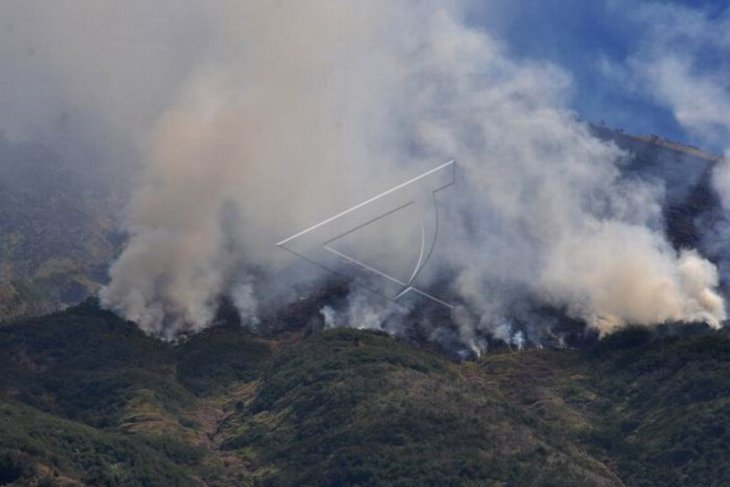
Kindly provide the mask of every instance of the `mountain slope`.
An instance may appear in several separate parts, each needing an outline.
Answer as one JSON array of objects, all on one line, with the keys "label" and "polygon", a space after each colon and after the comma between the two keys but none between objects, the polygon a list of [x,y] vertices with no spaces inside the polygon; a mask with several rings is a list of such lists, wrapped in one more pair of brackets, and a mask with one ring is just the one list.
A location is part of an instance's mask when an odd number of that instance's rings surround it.
[{"label": "mountain slope", "polygon": [[106,277],[106,270],[119,246],[115,231],[114,213],[119,206],[107,184],[100,183],[98,174],[81,164],[66,160],[40,144],[13,142],[0,135],[0,321],[49,312],[66,305],[78,303],[97,290]]},{"label": "mountain slope", "polygon": [[730,479],[730,336],[698,326],[664,327],[655,332],[629,329],[601,341],[592,350],[497,350],[473,362],[456,363],[432,351],[415,348],[378,333],[344,329],[324,331],[286,331],[264,339],[233,325],[219,325],[175,346],[144,336],[136,327],[89,303],[67,311],[0,328],[0,485],[79,485],[509,485],[727,485]]}]

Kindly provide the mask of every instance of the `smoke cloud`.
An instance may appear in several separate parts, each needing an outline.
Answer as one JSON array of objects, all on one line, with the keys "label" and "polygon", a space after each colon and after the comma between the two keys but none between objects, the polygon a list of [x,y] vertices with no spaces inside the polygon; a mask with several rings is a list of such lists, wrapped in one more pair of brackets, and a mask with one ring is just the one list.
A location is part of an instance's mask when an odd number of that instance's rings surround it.
[{"label": "smoke cloud", "polygon": [[698,223],[704,228],[702,246],[713,258],[726,275],[730,269],[730,254],[727,243],[730,232],[730,219],[727,212],[730,208],[730,114],[730,58],[730,10],[724,9],[718,14],[705,9],[685,7],[674,4],[647,3],[637,11],[636,21],[640,23],[645,34],[637,51],[627,62],[627,80],[638,90],[644,91],[658,103],[670,110],[677,122],[704,144],[725,155],[712,168],[712,185],[725,211],[715,211]]},{"label": "smoke cloud", "polygon": [[[217,297],[240,288],[238,270],[253,267],[263,270],[245,297],[277,295],[319,276],[304,264],[287,261],[273,242],[365,198],[418,167],[458,157],[464,184],[446,212],[449,235],[440,246],[448,257],[424,274],[426,286],[449,274],[448,290],[464,309],[457,319],[463,338],[498,329],[520,301],[538,300],[563,309],[604,333],[628,323],[649,325],[669,321],[704,321],[717,327],[725,317],[723,300],[714,292],[718,279],[714,266],[692,251],[676,253],[659,231],[660,207],[655,187],[621,177],[622,152],[595,138],[565,107],[570,87],[570,77],[553,66],[510,60],[497,40],[464,25],[456,5],[446,9],[429,3],[409,9],[384,3],[283,2],[272,5],[256,3],[226,5],[210,57],[190,75],[174,104],[159,117],[140,186],[130,207],[131,242],[112,270],[112,281],[102,294],[104,301],[152,332],[170,335],[182,329],[200,329],[212,321]],[[388,329],[388,306],[356,292],[347,302],[349,326]],[[395,242],[393,253],[407,255],[405,242]],[[235,300],[244,315],[257,307]]]},{"label": "smoke cloud", "polygon": [[[568,109],[572,84],[569,74],[544,62],[513,59],[500,40],[464,21],[461,2],[417,2],[292,0],[276,2],[238,1],[207,2],[205,7],[160,2],[149,8],[133,2],[127,15],[111,7],[94,6],[93,17],[102,23],[92,29],[81,24],[79,38],[51,48],[59,64],[77,55],[77,69],[59,69],[59,76],[89,100],[81,104],[119,140],[127,138],[141,155],[141,168],[124,223],[131,239],[111,269],[111,281],[101,294],[102,302],[154,334],[169,338],[211,325],[220,296],[229,296],[247,324],[261,327],[266,310],[291,300],[329,280],[325,272],[275,247],[278,241],[454,157],[458,162],[458,190],[439,198],[442,225],[437,250],[416,284],[440,289],[457,306],[446,321],[431,320],[431,337],[437,339],[455,325],[457,340],[478,353],[486,347],[481,335],[503,336],[518,349],[541,334],[512,327],[515,316],[530,316],[528,306],[552,306],[606,334],[626,324],[651,325],[671,321],[703,321],[717,328],[726,317],[723,299],[717,294],[718,270],[695,250],[675,251],[663,235],[661,188],[623,173],[628,156],[612,144],[600,140]],[[398,308],[362,290],[355,290],[337,308],[327,305],[320,313],[328,326],[368,327],[401,333],[413,308]],[[412,255],[412,244],[397,232],[379,232],[357,249],[372,258]],[[710,103],[681,113],[686,120],[697,120]],[[63,7],[81,12],[94,2],[71,1]],[[659,64],[651,68],[684,74],[680,66]],[[53,8],[41,15],[50,29]],[[661,96],[674,96],[673,87],[662,87]],[[113,17],[115,29],[102,28]]]}]

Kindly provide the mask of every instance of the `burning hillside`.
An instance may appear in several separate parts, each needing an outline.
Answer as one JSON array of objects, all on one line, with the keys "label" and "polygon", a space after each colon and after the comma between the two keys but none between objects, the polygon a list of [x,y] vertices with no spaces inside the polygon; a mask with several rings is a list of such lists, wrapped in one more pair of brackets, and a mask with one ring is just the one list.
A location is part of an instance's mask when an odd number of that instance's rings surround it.
[{"label": "burning hillside", "polygon": [[[452,306],[446,321],[414,306],[395,307],[356,286],[339,304],[323,307],[323,318],[340,326],[375,328],[408,335],[407,322],[417,321],[426,335],[480,353],[490,335],[516,343],[541,343],[552,334],[550,321],[534,310],[554,309],[603,335],[628,324],[649,326],[669,322],[703,322],[718,328],[726,317],[716,264],[709,260],[702,245],[676,247],[667,233],[667,208],[685,200],[704,175],[698,164],[673,163],[674,149],[656,146],[650,162],[631,152],[641,140],[599,136],[564,107],[567,74],[551,66],[511,59],[503,46],[486,32],[467,26],[458,6],[406,8],[384,1],[356,7],[315,2],[238,5],[217,32],[211,56],[183,84],[177,97],[160,114],[153,131],[140,182],[129,206],[127,225],[131,240],[111,270],[111,282],[101,293],[104,304],[140,324],[148,332],[169,338],[210,326],[220,295],[230,298],[246,323],[260,323],[262,316],[326,284],[331,275],[283,251],[274,244],[431,168],[435,161],[458,159],[457,190],[438,195],[440,236],[431,259],[413,284],[422,289],[434,289]],[[412,253],[413,241],[402,234],[414,217],[395,214],[377,231],[348,243],[362,262],[393,265]]]},{"label": "burning hillside", "polygon": [[[170,340],[213,325],[221,298],[233,304],[242,323],[261,332],[280,309],[296,306],[300,297],[318,296],[333,283],[332,273],[276,246],[288,238],[362,204],[455,158],[457,162],[454,184],[433,196],[438,225],[428,226],[411,205],[326,246],[400,282],[442,301],[446,310],[410,300],[397,305],[349,282],[346,293],[322,302],[311,318],[329,326],[381,329],[400,336],[423,336],[453,350],[481,353],[492,339],[520,346],[561,343],[560,322],[582,323],[593,333],[605,335],[627,325],[652,326],[663,323],[702,322],[717,328],[725,321],[728,265],[723,245],[729,230],[726,214],[727,163],[694,148],[649,137],[631,136],[587,124],[572,110],[572,73],[554,64],[516,54],[489,23],[470,23],[468,2],[425,2],[416,6],[380,1],[363,4],[315,1],[225,2],[173,8],[165,3],[121,11],[112,6],[95,6],[92,13],[104,30],[78,22],[88,5],[80,0],[61,8],[35,9],[14,3],[10,13],[30,28],[21,34],[9,27],[2,35],[16,42],[47,38],[38,69],[52,71],[59,88],[58,99],[72,104],[78,112],[59,114],[58,125],[87,134],[88,152],[99,151],[112,168],[132,160],[130,198],[120,225],[127,238],[100,294],[103,305],[138,323],[145,332]],[[715,47],[722,39],[702,35],[692,47],[682,40],[704,31],[721,31],[724,23],[700,16],[686,28],[665,7],[655,6],[660,18],[625,65],[637,84],[656,71],[664,74],[656,95],[688,130],[716,135],[725,118],[703,97],[694,104],[684,95],[691,70],[668,60],[658,45],[686,46],[688,60],[701,42]],[[139,50],[140,43],[118,42],[130,32],[155,48]],[[636,19],[649,18],[649,6],[636,13]],[[722,107],[722,92],[711,90]],[[19,121],[10,132],[24,133]],[[81,291],[98,284],[84,281]]]}]

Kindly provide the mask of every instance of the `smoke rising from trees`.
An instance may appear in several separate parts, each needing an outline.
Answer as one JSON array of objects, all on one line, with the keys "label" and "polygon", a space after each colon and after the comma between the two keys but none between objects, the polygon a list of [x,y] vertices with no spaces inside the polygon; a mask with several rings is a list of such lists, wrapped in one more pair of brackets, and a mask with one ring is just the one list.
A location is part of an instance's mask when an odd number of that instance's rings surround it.
[{"label": "smoke rising from trees", "polygon": [[[45,41],[37,55],[45,57],[65,94],[77,100],[84,119],[102,130],[111,145],[132,145],[141,165],[123,223],[131,238],[111,270],[111,281],[101,295],[104,304],[140,324],[145,331],[167,337],[211,325],[220,296],[229,296],[247,323],[258,323],[260,313],[328,280],[326,273],[279,250],[275,242],[451,158],[457,158],[460,173],[458,190],[442,198],[444,227],[437,251],[418,284],[440,286],[457,306],[451,317],[462,342],[479,350],[479,333],[503,333],[517,310],[529,302],[555,307],[605,334],[628,323],[648,326],[668,321],[702,321],[717,327],[725,318],[725,303],[717,292],[718,270],[695,249],[674,250],[662,232],[662,188],[623,174],[627,156],[613,144],[600,140],[568,109],[571,89],[570,74],[544,62],[514,59],[499,39],[464,21],[461,2],[223,1],[181,6],[176,2],[132,2],[123,8],[77,0],[35,11],[24,2],[12,3],[19,17],[38,27],[32,38]],[[326,321],[339,325],[379,327],[395,313],[388,304],[354,291],[343,310],[326,309]],[[411,254],[409,239],[389,233],[363,243],[363,254],[386,246],[394,256]]]}]

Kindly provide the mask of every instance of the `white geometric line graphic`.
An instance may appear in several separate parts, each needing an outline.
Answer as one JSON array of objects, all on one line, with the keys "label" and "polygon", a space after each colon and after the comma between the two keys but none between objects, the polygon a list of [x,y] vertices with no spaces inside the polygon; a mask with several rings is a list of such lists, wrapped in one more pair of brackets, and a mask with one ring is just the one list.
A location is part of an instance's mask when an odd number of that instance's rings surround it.
[{"label": "white geometric line graphic", "polygon": [[[413,286],[414,281],[430,259],[438,234],[438,211],[435,193],[454,184],[455,178],[455,160],[450,161],[398,185],[367,200],[280,241],[276,245],[331,272],[351,278],[357,279],[360,284],[382,296],[395,302],[412,291],[450,309],[451,305]],[[336,249],[329,245],[334,241],[412,205],[416,205],[420,211],[420,241],[418,247],[418,257],[409,278],[405,282]],[[361,283],[364,277],[366,282],[377,276],[382,279],[377,287]]]}]

